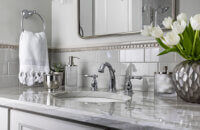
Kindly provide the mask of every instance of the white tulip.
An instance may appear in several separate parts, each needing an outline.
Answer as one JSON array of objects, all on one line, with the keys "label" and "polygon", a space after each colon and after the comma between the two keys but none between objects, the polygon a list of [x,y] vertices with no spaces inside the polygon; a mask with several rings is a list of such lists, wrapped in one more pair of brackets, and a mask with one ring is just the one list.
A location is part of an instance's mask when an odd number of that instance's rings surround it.
[{"label": "white tulip", "polygon": [[180,38],[178,34],[173,31],[169,32],[168,32],[164,38],[165,39],[165,43],[170,46],[175,45],[176,45],[180,42]]},{"label": "white tulip", "polygon": [[185,21],[182,21],[180,22],[177,21],[173,23],[172,28],[175,33],[179,34],[183,33],[187,25]]},{"label": "white tulip", "polygon": [[177,16],[177,20],[178,22],[185,21],[187,24],[187,15],[184,13],[182,13]]},{"label": "white tulip", "polygon": [[200,14],[199,14],[195,15],[195,16],[190,18],[190,22],[193,29],[196,30],[200,30]]},{"label": "white tulip", "polygon": [[162,22],[165,28],[170,29],[171,29],[172,23],[173,23],[173,19],[170,17],[166,17],[168,18],[165,18],[163,22]]},{"label": "white tulip", "polygon": [[151,35],[155,38],[159,38],[163,37],[163,33],[164,34],[161,28],[158,26],[159,27],[154,27],[152,30]]},{"label": "white tulip", "polygon": [[145,25],[143,30],[141,32],[142,35],[145,36],[151,36],[152,29],[153,29],[152,25],[149,26]]}]

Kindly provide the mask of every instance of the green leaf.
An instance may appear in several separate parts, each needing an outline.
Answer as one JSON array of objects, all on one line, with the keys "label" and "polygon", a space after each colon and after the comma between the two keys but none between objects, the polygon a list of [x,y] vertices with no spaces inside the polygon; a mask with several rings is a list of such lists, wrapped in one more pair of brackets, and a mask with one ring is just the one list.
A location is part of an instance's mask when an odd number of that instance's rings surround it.
[{"label": "green leaf", "polygon": [[161,47],[165,49],[169,49],[171,47],[169,47],[163,43],[161,39],[160,38],[156,38],[157,41]]},{"label": "green leaf", "polygon": [[51,70],[54,72],[64,72],[65,65],[61,64],[54,64],[51,66]]},{"label": "green leaf", "polygon": [[178,45],[175,45],[174,48],[176,48],[176,52],[185,59],[190,60],[191,60],[191,57],[186,55],[186,54],[181,52],[181,51],[178,47]]},{"label": "green leaf", "polygon": [[199,32],[200,31],[196,30],[194,38],[193,46],[192,51],[192,57],[195,58],[196,58],[197,54],[196,56],[196,46],[198,45],[196,45],[199,39]]},{"label": "green leaf", "polygon": [[193,46],[192,47],[193,43],[194,42],[192,42],[188,33],[189,32],[185,30],[183,33],[183,38],[185,39],[181,40],[182,45],[185,50],[186,55],[191,55],[192,48]]},{"label": "green leaf", "polygon": [[186,31],[189,37],[193,44],[195,32],[192,27],[190,23],[189,24],[186,28]]},{"label": "green leaf", "polygon": [[196,44],[195,49],[195,56],[199,56],[200,54],[200,42],[199,35],[196,40],[196,42],[195,46]]},{"label": "green leaf", "polygon": [[173,48],[170,48],[165,50],[160,53],[159,53],[158,57],[159,56],[166,54],[170,52],[177,52],[177,50],[174,46]]}]

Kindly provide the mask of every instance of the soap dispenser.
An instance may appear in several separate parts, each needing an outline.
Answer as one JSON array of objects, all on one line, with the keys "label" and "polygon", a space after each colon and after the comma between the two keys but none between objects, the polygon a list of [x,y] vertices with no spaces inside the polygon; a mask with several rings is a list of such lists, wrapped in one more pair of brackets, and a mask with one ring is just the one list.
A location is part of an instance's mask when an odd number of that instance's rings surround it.
[{"label": "soap dispenser", "polygon": [[69,62],[65,69],[65,90],[76,90],[77,88],[78,70],[78,66],[74,64],[74,59],[76,59],[74,58],[79,59],[78,57],[70,56],[69,58]]}]

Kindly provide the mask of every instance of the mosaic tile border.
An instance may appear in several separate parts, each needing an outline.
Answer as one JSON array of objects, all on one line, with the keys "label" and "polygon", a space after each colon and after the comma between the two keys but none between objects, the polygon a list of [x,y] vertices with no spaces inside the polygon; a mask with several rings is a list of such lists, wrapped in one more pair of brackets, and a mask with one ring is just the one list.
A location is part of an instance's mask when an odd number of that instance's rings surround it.
[{"label": "mosaic tile border", "polygon": [[3,49],[18,49],[18,45],[12,45],[8,44],[0,43],[0,48]]},{"label": "mosaic tile border", "polygon": [[[150,42],[144,41],[146,42],[128,42],[130,43],[124,42],[116,43],[116,45],[112,45],[92,47],[88,47],[72,48],[49,48],[49,52],[52,53],[56,53],[73,52],[87,51],[104,50],[111,50],[122,49],[126,49],[143,48],[148,48],[159,47],[159,44],[158,43],[154,41]],[[18,49],[18,45],[15,45],[3,43],[0,42],[0,48],[7,49]]]},{"label": "mosaic tile border", "polygon": [[[89,47],[73,48],[61,48],[63,49],[55,48],[51,48],[49,49],[51,53],[57,53],[72,52],[88,51],[103,50],[110,50],[125,49],[143,48],[150,48],[159,47],[159,44],[156,42],[131,42],[129,43],[125,42],[121,42],[123,43],[119,43],[115,45],[101,46],[93,47]],[[124,44],[125,43],[127,44]]]}]

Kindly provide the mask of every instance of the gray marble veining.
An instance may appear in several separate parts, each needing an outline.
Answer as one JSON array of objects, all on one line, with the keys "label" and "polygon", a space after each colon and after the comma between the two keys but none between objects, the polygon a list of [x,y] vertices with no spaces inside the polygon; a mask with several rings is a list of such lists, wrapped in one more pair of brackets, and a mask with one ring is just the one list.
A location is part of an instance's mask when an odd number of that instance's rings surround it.
[{"label": "gray marble veining", "polygon": [[152,92],[135,92],[132,97],[131,101],[124,103],[116,102],[118,103],[94,103],[76,102],[59,98],[54,97],[50,94],[42,87],[29,88],[27,87],[11,87],[9,88],[2,88],[0,92],[0,105],[16,109],[33,112],[58,117],[75,120],[87,123],[90,123],[103,126],[120,129],[141,129],[148,129],[152,130],[159,129],[166,129],[183,130],[200,129],[200,105],[187,103],[176,97],[176,95],[171,95],[159,97],[155,97]]}]

